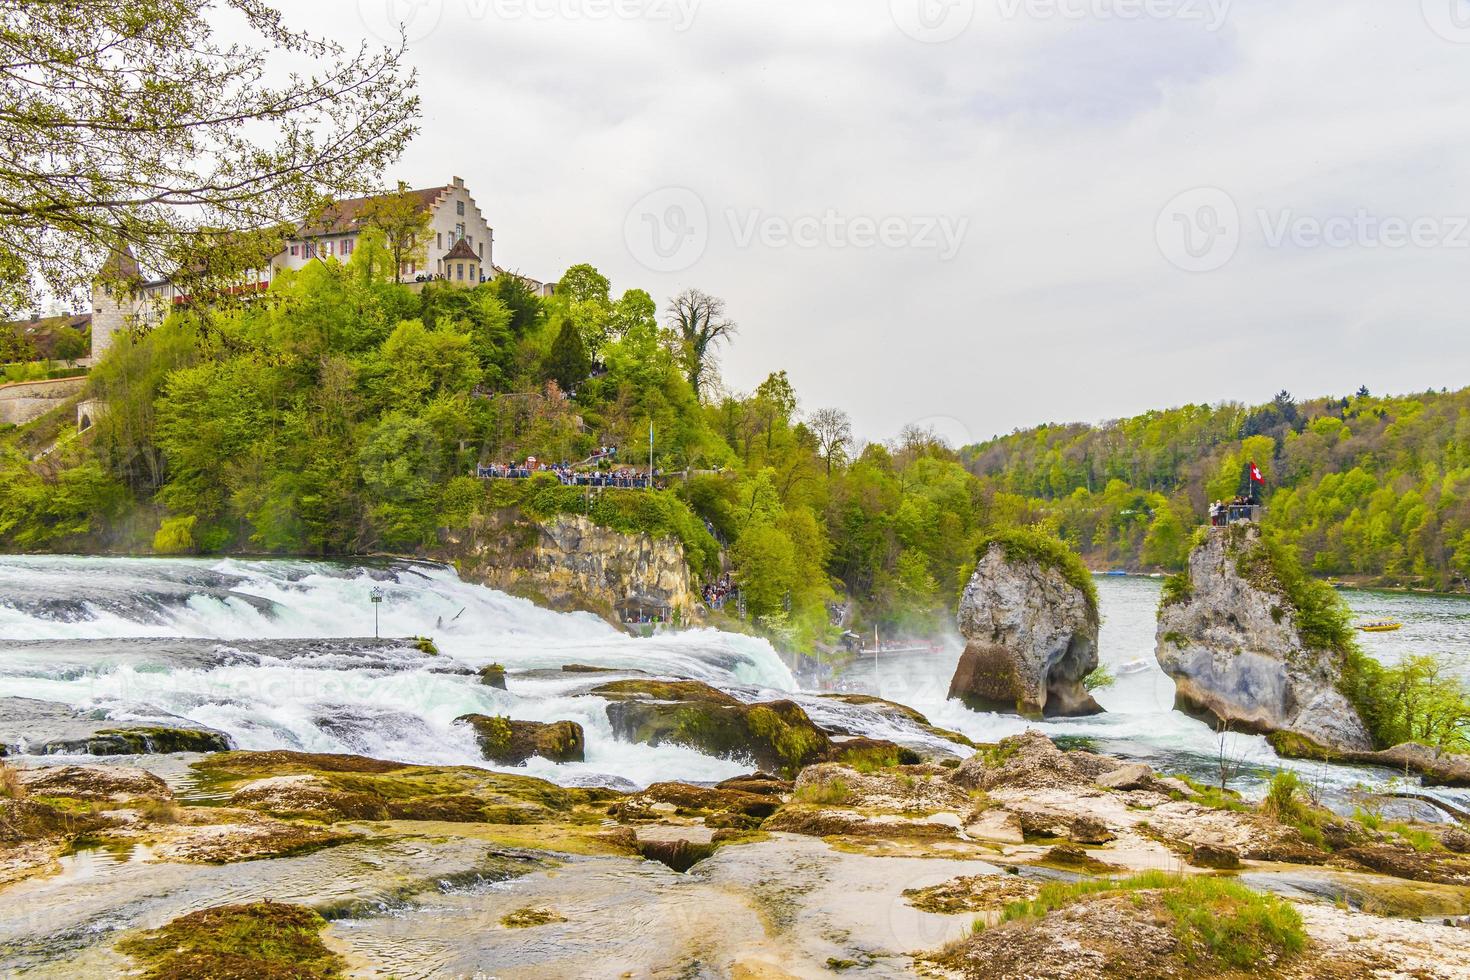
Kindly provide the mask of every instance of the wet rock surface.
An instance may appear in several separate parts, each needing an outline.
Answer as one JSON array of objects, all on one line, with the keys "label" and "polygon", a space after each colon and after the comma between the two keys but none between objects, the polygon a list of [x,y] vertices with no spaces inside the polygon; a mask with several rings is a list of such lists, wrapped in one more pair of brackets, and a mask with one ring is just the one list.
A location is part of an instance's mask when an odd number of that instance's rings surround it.
[{"label": "wet rock surface", "polygon": [[134,755],[156,753],[225,751],[233,747],[227,735],[197,725],[184,719],[162,716],[150,721],[113,721],[101,710],[83,711],[52,702],[21,698],[0,698],[0,756],[30,754]]},{"label": "wet rock surface", "polygon": [[500,764],[518,766],[537,756],[559,763],[583,761],[585,751],[585,737],[581,724],[569,721],[546,723],[514,720],[480,715],[465,715],[456,720],[473,728],[482,753],[487,760]]},{"label": "wet rock surface", "polygon": [[783,700],[748,704],[698,681],[624,680],[596,687],[590,693],[608,699],[607,716],[618,738],[651,745],[670,744],[683,745],[714,756],[748,762],[773,771],[791,773],[828,756],[834,748],[827,735],[815,725],[799,705]]}]

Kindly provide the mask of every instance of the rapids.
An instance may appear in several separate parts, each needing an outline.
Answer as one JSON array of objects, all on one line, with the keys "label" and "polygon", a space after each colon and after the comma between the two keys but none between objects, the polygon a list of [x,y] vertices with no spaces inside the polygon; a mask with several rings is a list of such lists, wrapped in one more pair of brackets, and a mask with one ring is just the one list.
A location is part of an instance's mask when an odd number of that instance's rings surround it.
[{"label": "rapids", "polygon": [[[797,700],[821,726],[955,755],[967,752],[892,715],[819,697],[821,691],[800,689],[787,664],[764,640],[707,629],[635,639],[588,614],[563,614],[463,581],[449,567],[405,562],[347,563],[301,560],[183,559],[0,556],[0,697],[32,698],[105,713],[111,720],[181,720],[225,732],[240,748],[347,752],[416,763],[484,765],[469,730],[452,719],[480,712],[538,721],[575,720],[587,731],[587,761],[559,766],[536,758],[521,771],[565,784],[643,786],[658,780],[717,781],[749,767],[682,748],[634,745],[614,739],[601,699],[578,695],[615,675],[562,673],[565,663],[702,679],[748,700],[781,696]],[[1208,779],[1221,751],[1221,740],[1207,725],[1173,710],[1173,686],[1152,657],[1158,581],[1102,577],[1102,657],[1118,681],[1097,695],[1107,714],[1037,725],[1052,736],[1088,739],[1100,749]],[[938,726],[990,742],[1028,727],[1022,718],[972,712],[944,697],[961,647],[957,636],[934,653],[867,657],[821,687],[869,693],[914,706]],[[1369,650],[1389,661],[1414,650],[1439,653],[1458,671],[1470,666],[1470,600],[1363,592],[1348,594],[1355,611],[1365,617],[1394,616],[1407,624],[1401,633],[1366,637]],[[1223,749],[1246,765],[1239,785],[1255,791],[1284,764],[1303,769],[1308,779],[1341,796],[1360,784],[1378,786],[1394,778],[1388,771],[1282,762],[1261,737],[1229,735]],[[383,637],[432,637],[443,657],[423,658],[406,641],[396,649],[353,639],[373,635],[375,611]],[[481,686],[472,670],[500,662],[509,673],[508,692]],[[369,597],[375,587],[384,594],[377,611]]]}]

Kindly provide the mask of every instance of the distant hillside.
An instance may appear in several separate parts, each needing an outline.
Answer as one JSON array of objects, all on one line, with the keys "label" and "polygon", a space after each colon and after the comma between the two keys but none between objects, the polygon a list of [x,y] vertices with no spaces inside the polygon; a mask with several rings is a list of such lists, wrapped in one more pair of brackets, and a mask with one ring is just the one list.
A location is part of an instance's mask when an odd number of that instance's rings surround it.
[{"label": "distant hillside", "polygon": [[1020,431],[961,451],[966,466],[999,493],[1015,496],[1010,506],[1050,520],[1096,564],[1177,568],[1185,556],[1192,526],[1203,520],[1211,500],[1234,496],[1244,464],[1256,460],[1268,477],[1268,524],[1298,548],[1304,563],[1321,575],[1362,577],[1386,584],[1463,589],[1470,580],[1470,389],[1392,397],[1356,396],[1298,402],[1285,392],[1266,405],[1185,406],[1098,425],[1052,425]]}]

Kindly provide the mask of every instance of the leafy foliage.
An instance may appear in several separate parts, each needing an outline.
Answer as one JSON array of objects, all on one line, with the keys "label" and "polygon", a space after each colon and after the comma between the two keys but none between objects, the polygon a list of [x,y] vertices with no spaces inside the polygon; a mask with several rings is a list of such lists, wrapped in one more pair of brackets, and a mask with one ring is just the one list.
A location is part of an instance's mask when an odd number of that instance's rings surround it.
[{"label": "leafy foliage", "polygon": [[1433,747],[1458,752],[1470,751],[1470,693],[1459,679],[1447,673],[1435,658],[1428,656],[1411,657],[1394,666],[1385,666],[1356,650],[1349,658],[1343,674],[1342,689],[1357,709],[1378,747],[1385,748],[1405,742],[1416,742]]},{"label": "leafy foliage", "polygon": [[1061,540],[1041,529],[1020,527],[998,527],[987,532],[980,539],[976,549],[976,559],[982,558],[994,546],[1002,547],[1009,562],[1033,561],[1044,568],[1058,570],[1068,583],[1082,592],[1086,598],[1089,615],[1095,623],[1099,620],[1098,594],[1092,575],[1076,554]]},{"label": "leafy foliage", "polygon": [[995,491],[1019,496],[1037,515],[1053,518],[1062,536],[1099,562],[1181,568],[1188,548],[1177,548],[1171,512],[1187,527],[1203,522],[1210,502],[1236,495],[1244,463],[1258,462],[1268,477],[1266,523],[1315,575],[1365,576],[1386,583],[1446,588],[1470,580],[1470,389],[1392,397],[1356,396],[1299,402],[1284,392],[1267,405],[1185,406],[1094,426],[1054,425],[1022,431],[964,450],[967,465]]}]

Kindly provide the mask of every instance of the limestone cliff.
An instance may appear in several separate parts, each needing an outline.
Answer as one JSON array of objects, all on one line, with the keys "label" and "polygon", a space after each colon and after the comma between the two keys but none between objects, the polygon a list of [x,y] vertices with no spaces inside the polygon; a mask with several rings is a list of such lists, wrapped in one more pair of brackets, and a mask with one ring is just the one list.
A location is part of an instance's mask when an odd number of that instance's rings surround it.
[{"label": "limestone cliff", "polygon": [[543,520],[532,518],[516,507],[500,509],[466,527],[441,531],[441,547],[430,557],[453,562],[464,579],[529,598],[553,609],[590,611],[614,620],[619,605],[633,600],[651,609],[679,610],[685,622],[702,608],[693,584],[682,545],[676,538],[656,538],[646,534],[627,534],[604,528],[579,515],[563,515]]},{"label": "limestone cliff", "polygon": [[1085,677],[1097,668],[1099,619],[1094,599],[1061,565],[1040,555],[1009,551],[1003,542],[997,541],[984,548],[958,607],[958,627],[967,644],[952,681],[949,697],[961,699],[977,710],[1013,711],[1030,716],[1060,716],[1092,714],[1102,711],[1083,686]]},{"label": "limestone cliff", "polygon": [[1280,589],[1272,588],[1269,575],[1247,575],[1242,569],[1261,569],[1266,556],[1258,525],[1246,523],[1212,529],[1190,556],[1187,588],[1181,579],[1166,595],[1158,621],[1156,656],[1161,667],[1176,683],[1176,706],[1214,721],[1228,723],[1236,730],[1265,733],[1289,731],[1336,750],[1359,751],[1374,747],[1357,712],[1337,688],[1343,656],[1336,651],[1310,648],[1303,642],[1298,611]]}]

